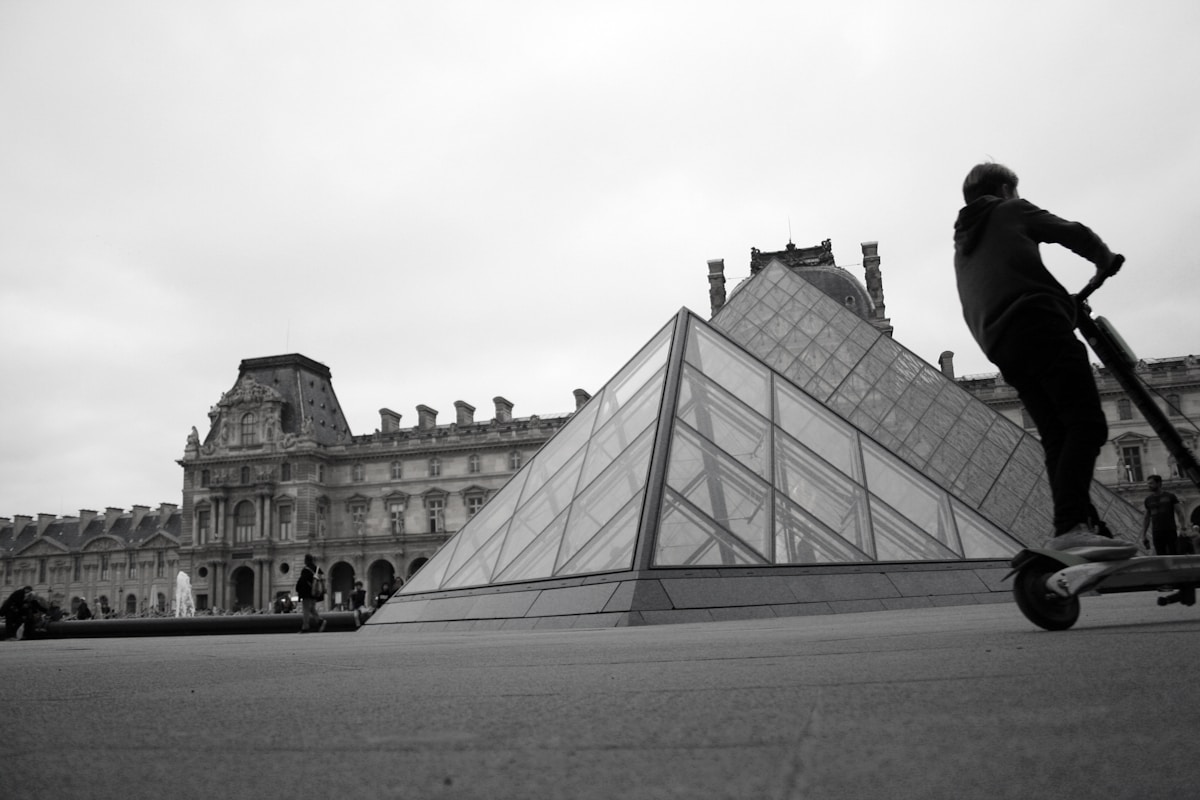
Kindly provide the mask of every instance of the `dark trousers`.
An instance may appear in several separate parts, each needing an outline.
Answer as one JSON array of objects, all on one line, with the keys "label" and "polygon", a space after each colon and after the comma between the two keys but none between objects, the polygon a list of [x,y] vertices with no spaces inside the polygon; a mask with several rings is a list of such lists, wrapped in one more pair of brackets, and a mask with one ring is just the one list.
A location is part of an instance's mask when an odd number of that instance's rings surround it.
[{"label": "dark trousers", "polygon": [[319,627],[322,622],[322,618],[317,609],[317,601],[310,598],[301,598],[301,614],[302,616],[301,629],[307,631],[313,625]]},{"label": "dark trousers", "polygon": [[1181,547],[1181,542],[1177,532],[1173,530],[1167,530],[1163,531],[1152,531],[1152,538],[1155,554],[1160,555],[1176,555],[1185,554]]},{"label": "dark trousers", "polygon": [[1009,384],[1013,386],[1037,428],[1044,451],[1046,468],[1053,501],[1055,534],[1064,532],[1094,516],[1089,494],[1096,459],[1107,438],[1107,426],[1086,349],[1066,319],[1042,313],[1029,313],[1015,317],[1007,327],[1002,341],[989,356]]}]

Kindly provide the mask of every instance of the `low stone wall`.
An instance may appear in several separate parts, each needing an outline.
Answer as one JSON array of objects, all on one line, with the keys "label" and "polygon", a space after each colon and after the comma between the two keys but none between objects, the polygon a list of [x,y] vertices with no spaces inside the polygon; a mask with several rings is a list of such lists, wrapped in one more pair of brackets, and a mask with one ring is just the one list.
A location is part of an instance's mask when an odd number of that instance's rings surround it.
[{"label": "low stone wall", "polygon": [[766,618],[1011,601],[1011,583],[1002,580],[1010,570],[1007,561],[977,561],[796,568],[662,570],[417,595],[396,595],[363,626],[364,635],[411,630],[494,630],[544,628],[588,628]]},{"label": "low stone wall", "polygon": [[[276,633],[296,633],[300,631],[301,618],[299,613],[285,614],[222,615],[215,616],[127,618],[117,619],[70,620],[48,623],[44,632],[40,632],[33,638],[91,638],[145,636],[228,635]],[[355,631],[359,626],[354,612],[328,612],[321,615],[327,622],[325,632],[340,631]]]}]

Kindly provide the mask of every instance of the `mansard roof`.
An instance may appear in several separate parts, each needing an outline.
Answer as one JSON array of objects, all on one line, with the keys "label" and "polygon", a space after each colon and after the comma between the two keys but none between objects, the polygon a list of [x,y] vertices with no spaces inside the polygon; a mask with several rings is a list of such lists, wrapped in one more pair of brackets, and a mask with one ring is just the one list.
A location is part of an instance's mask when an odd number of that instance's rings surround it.
[{"label": "mansard roof", "polygon": [[233,427],[239,419],[220,420],[220,416],[259,404],[280,404],[280,435],[311,436],[318,444],[331,445],[347,441],[352,435],[332,385],[330,370],[327,366],[301,354],[289,354],[242,360],[238,377],[233,387],[223,395],[211,413],[213,424],[205,440],[206,445],[218,444],[222,421]]},{"label": "mansard roof", "polygon": [[140,514],[124,511],[109,524],[104,514],[92,516],[85,520],[79,517],[55,518],[47,522],[21,517],[12,522],[0,521],[0,555],[25,555],[39,542],[47,543],[63,553],[82,552],[95,542],[106,539],[121,547],[149,547],[156,536],[162,535],[177,547],[182,527],[182,516],[176,507],[168,506],[154,511],[140,507]]}]

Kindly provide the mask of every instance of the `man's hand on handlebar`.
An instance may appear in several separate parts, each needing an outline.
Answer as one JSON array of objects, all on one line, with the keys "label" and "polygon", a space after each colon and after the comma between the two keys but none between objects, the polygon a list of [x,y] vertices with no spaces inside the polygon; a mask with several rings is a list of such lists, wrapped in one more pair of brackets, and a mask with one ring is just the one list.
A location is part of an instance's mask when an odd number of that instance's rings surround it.
[{"label": "man's hand on handlebar", "polygon": [[1125,262],[1125,257],[1120,254],[1113,254],[1112,259],[1106,267],[1102,268],[1098,268],[1097,273],[1105,278],[1110,277],[1118,272]]}]

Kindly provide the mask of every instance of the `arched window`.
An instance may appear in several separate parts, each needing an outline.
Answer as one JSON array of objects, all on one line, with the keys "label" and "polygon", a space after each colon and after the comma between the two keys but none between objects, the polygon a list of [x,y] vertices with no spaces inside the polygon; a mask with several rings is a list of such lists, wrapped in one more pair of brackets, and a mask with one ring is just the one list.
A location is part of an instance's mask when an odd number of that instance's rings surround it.
[{"label": "arched window", "polygon": [[235,542],[248,542],[252,540],[255,526],[255,510],[254,505],[251,501],[247,500],[239,503],[236,508],[235,537]]},{"label": "arched window", "polygon": [[257,421],[255,413],[245,413],[241,419],[241,445],[252,445],[257,443]]}]

